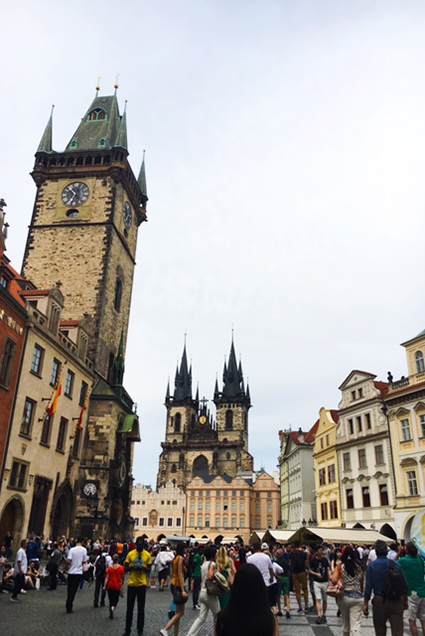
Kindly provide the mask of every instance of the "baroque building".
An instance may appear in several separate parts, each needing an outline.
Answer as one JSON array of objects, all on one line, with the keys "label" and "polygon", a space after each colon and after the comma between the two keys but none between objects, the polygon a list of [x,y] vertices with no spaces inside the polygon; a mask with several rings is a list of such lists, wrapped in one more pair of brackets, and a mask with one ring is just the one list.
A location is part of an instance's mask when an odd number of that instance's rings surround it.
[{"label": "baroque building", "polygon": [[[87,338],[85,345],[87,356],[93,366],[94,376],[88,409],[88,425],[84,428],[78,476],[72,476],[64,469],[58,472],[51,489],[56,505],[53,515],[59,515],[67,532],[126,538],[133,531],[130,510],[133,443],[140,439],[138,419],[132,400],[123,386],[124,362],[139,227],[146,218],[147,195],[144,160],[137,179],[128,160],[126,113],[120,114],[116,93],[111,96],[100,96],[97,89],[96,95],[64,151],[56,152],[52,146],[52,115],[49,120],[36,153],[32,175],[37,189],[24,256],[22,273],[40,289],[51,290],[60,280],[60,290],[67,313],[68,322],[66,338],[83,322]],[[53,313],[61,312],[58,303],[54,303]]]},{"label": "baroque building", "polygon": [[339,415],[338,411],[322,407],[319,413],[319,421],[315,436],[315,445],[314,452],[318,523],[322,527],[341,527],[340,491],[340,478],[338,467],[336,444],[336,439]]},{"label": "baroque building", "polygon": [[301,428],[297,431],[279,431],[281,451],[279,457],[281,493],[281,527],[289,529],[298,529],[302,524],[315,522],[317,518],[316,509],[314,464],[313,456],[315,436],[319,423],[319,419],[309,431],[304,432]]},{"label": "baroque building", "polygon": [[134,526],[135,534],[144,536],[148,539],[158,542],[167,536],[174,535],[185,535],[186,494],[170,481],[156,491],[149,486],[138,484],[132,488],[131,514],[135,521]]},{"label": "baroque building", "polygon": [[394,521],[395,486],[394,482],[392,454],[387,421],[383,411],[383,402],[388,391],[388,383],[377,381],[374,374],[357,370],[353,370],[339,387],[342,397],[339,406],[339,419],[337,433],[338,470],[340,477],[341,521],[348,528],[359,527],[376,529],[395,540]]},{"label": "baroque building", "polygon": [[216,407],[216,420],[207,407],[207,400],[199,398],[199,390],[194,399],[192,391],[192,370],[187,361],[186,345],[184,348],[180,366],[176,371],[174,389],[172,396],[168,385],[165,403],[167,414],[165,441],[161,444],[163,449],[159,459],[158,488],[170,480],[184,491],[195,476],[206,477],[226,474],[233,479],[240,471],[253,471],[253,459],[248,450],[248,412],[251,407],[249,387],[245,388],[241,363],[237,363],[234,344],[232,340],[228,362],[224,364],[222,391],[219,390],[218,380],[216,380],[213,400]]},{"label": "baroque building", "polygon": [[[406,351],[408,374],[397,381],[389,374],[389,389],[385,399],[385,413],[387,417],[390,433],[390,444],[393,460],[395,479],[395,499],[394,518],[397,538],[406,541],[412,540],[412,523],[414,516],[425,508],[425,329],[402,345]],[[424,540],[425,533],[422,529],[422,544]]]}]

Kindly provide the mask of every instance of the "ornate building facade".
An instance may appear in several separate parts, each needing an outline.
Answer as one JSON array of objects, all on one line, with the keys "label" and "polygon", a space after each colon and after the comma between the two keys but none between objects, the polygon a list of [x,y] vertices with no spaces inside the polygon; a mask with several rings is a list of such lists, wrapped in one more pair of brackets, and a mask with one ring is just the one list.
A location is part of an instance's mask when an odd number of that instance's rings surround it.
[{"label": "ornate building facade", "polygon": [[64,469],[59,472],[52,486],[56,514],[62,519],[67,532],[89,534],[93,532],[102,536],[127,538],[133,531],[130,510],[133,443],[139,439],[138,419],[133,407],[133,402],[123,386],[124,360],[134,271],[138,229],[146,217],[147,199],[144,160],[137,179],[128,161],[126,113],[120,114],[116,94],[102,97],[98,92],[64,151],[57,152],[52,149],[52,116],[48,123],[36,154],[33,176],[37,189],[23,261],[23,275],[44,291],[52,289],[59,280],[69,322],[66,337],[83,321],[87,335],[86,354],[93,366],[94,378],[88,409],[88,420],[81,445],[81,463],[76,478],[71,478]]},{"label": "ornate building facade", "polygon": [[200,400],[198,390],[194,399],[192,392],[192,371],[187,362],[186,345],[184,349],[180,366],[176,371],[174,391],[172,396],[168,385],[165,404],[167,411],[166,433],[160,457],[157,483],[159,488],[170,480],[179,487],[185,490],[188,483],[196,476],[205,477],[225,474],[233,478],[241,471],[253,471],[253,459],[248,450],[248,413],[251,406],[249,387],[245,388],[241,363],[237,363],[233,339],[228,362],[224,364],[222,391],[216,381],[213,400],[216,407],[216,421],[207,407],[207,400]]},{"label": "ornate building facade", "polygon": [[134,526],[135,536],[143,535],[150,540],[159,541],[163,538],[170,535],[177,535],[181,536],[186,534],[185,522],[186,506],[186,494],[170,481],[156,491],[149,486],[138,484],[133,487],[131,505],[131,514],[135,521]]}]

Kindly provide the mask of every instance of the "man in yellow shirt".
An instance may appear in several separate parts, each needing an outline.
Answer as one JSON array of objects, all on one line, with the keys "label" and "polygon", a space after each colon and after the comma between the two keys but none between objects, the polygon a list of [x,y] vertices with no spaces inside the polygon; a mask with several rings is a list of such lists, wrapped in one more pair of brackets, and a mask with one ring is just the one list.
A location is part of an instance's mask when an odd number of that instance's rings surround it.
[{"label": "man in yellow shirt", "polygon": [[127,554],[124,564],[125,570],[130,572],[127,593],[127,600],[126,623],[125,630],[123,636],[129,636],[131,632],[134,606],[137,597],[138,614],[137,619],[137,628],[138,636],[142,636],[144,626],[146,591],[148,583],[148,577],[152,564],[152,558],[149,552],[145,549],[145,542],[143,537],[136,538],[136,548]]}]

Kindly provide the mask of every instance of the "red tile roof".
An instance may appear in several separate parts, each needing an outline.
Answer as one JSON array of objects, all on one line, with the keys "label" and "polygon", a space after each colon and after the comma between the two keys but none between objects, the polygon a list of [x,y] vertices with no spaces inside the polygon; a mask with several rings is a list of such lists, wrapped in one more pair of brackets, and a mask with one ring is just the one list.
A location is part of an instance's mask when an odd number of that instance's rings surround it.
[{"label": "red tile roof", "polygon": [[30,296],[28,297],[35,296],[45,296],[49,294],[49,290],[45,290],[33,289],[31,290],[22,290],[21,289],[20,294],[25,297]]},{"label": "red tile roof", "polygon": [[314,441],[317,430],[319,426],[320,421],[320,417],[315,423],[308,433],[305,439],[306,442],[310,444]]},{"label": "red tile roof", "polygon": [[376,382],[375,380],[374,385],[380,392],[382,397],[383,397],[388,394],[389,388],[389,384],[385,382],[377,381]]},{"label": "red tile roof", "polygon": [[66,327],[77,326],[81,323],[79,321],[73,320],[65,320],[60,322],[60,327]]},{"label": "red tile roof", "polygon": [[335,410],[331,409],[330,412],[335,423],[338,423],[339,421],[339,414],[338,410]]}]

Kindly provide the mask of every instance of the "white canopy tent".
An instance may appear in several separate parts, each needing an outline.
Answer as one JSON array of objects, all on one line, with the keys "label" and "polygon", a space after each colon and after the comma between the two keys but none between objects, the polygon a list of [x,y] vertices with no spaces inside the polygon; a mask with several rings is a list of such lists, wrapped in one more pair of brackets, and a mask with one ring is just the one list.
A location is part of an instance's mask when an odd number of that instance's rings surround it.
[{"label": "white canopy tent", "polygon": [[292,543],[297,540],[303,543],[313,543],[324,542],[343,545],[350,543],[371,545],[377,540],[383,540],[388,543],[393,540],[376,531],[359,528],[333,528],[311,527],[300,527],[297,531],[289,530],[268,530],[263,537],[264,542],[270,540],[269,537],[273,540],[280,542],[288,542]]}]

